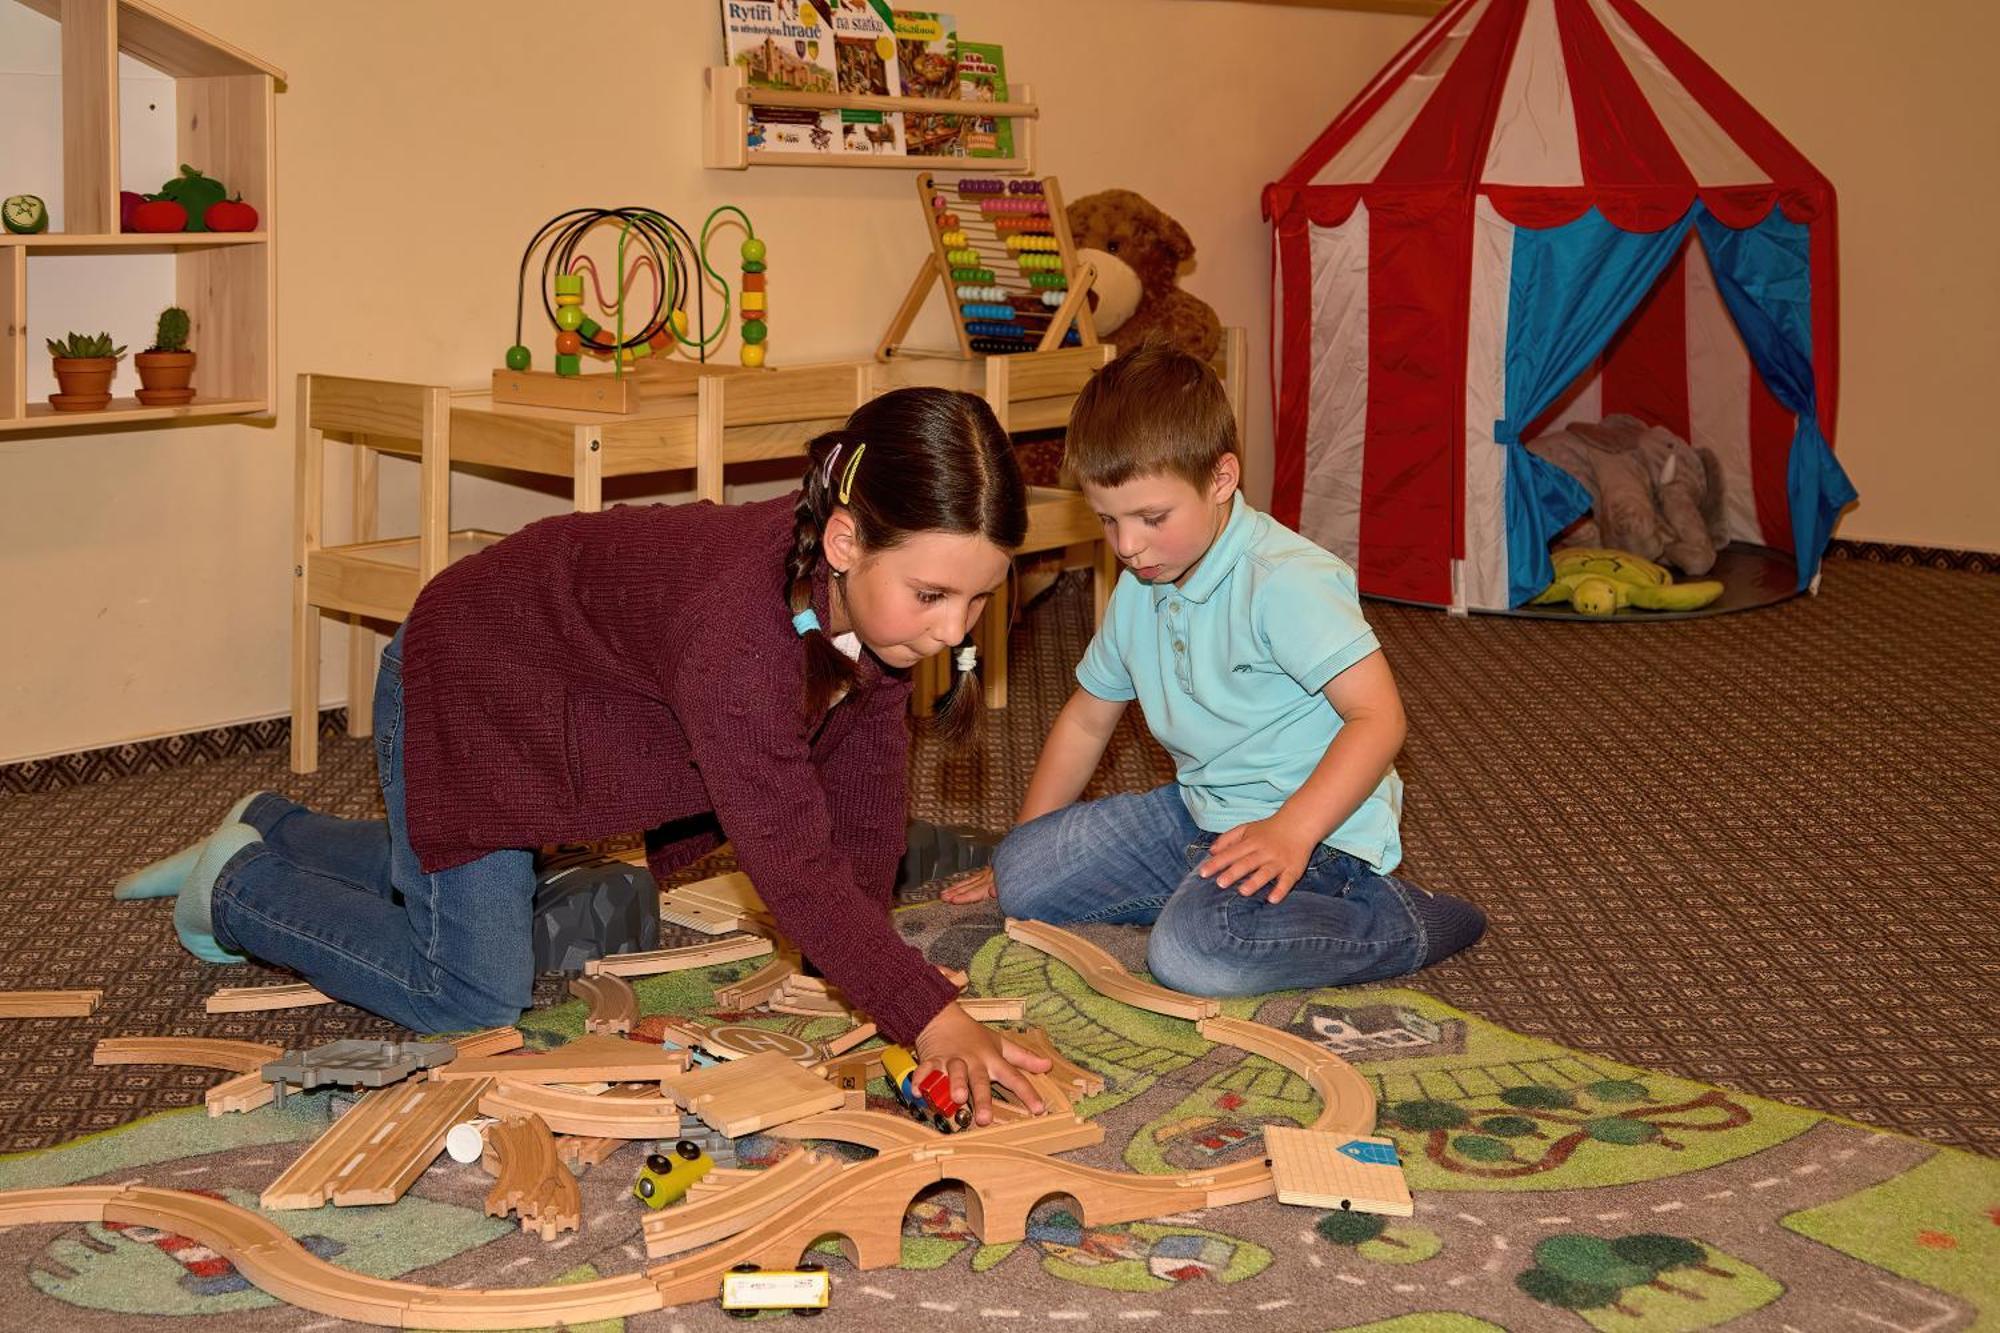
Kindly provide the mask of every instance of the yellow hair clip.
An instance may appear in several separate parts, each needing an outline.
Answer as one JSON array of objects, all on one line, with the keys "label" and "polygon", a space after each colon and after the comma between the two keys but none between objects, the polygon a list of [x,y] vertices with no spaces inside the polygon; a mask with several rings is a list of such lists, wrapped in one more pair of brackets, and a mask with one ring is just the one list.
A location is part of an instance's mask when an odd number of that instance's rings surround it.
[{"label": "yellow hair clip", "polygon": [[838,501],[842,504],[849,504],[854,479],[867,444],[863,442],[856,446],[843,472],[838,492]]}]

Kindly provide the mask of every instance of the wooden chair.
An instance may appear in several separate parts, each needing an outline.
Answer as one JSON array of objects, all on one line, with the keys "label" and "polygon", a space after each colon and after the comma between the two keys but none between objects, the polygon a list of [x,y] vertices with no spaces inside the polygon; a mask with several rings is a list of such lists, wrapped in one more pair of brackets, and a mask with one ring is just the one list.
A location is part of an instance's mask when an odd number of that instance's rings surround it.
[{"label": "wooden chair", "polygon": [[[376,646],[367,621],[401,622],[424,583],[451,562],[499,540],[499,533],[448,531],[450,391],[441,387],[301,373],[297,384],[291,766],[295,773],[317,769],[321,614],[339,614],[350,622],[348,724],[350,736],[371,735]],[[414,457],[419,461],[420,529],[417,537],[377,539],[378,459],[383,452]],[[324,444],[330,437],[353,445],[353,541],[343,545],[323,545]]]}]

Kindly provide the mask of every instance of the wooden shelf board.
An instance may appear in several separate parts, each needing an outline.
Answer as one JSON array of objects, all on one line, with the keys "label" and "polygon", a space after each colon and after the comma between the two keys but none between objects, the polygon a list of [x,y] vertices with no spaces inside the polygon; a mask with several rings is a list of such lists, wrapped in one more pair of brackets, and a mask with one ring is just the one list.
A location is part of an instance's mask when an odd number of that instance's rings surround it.
[{"label": "wooden shelf board", "polygon": [[196,400],[181,406],[147,408],[130,398],[115,398],[107,409],[94,412],[76,412],[58,411],[44,402],[28,404],[25,418],[0,418],[0,434],[28,430],[42,431],[54,427],[106,425],[119,423],[267,414],[273,409],[263,400]]},{"label": "wooden shelf board", "polygon": [[28,235],[0,233],[0,248],[25,248],[30,252],[72,250],[177,250],[214,246],[228,246],[266,243],[270,238],[266,231],[236,233],[199,232],[195,233],[44,233]]},{"label": "wooden shelf board", "polygon": [[734,91],[739,104],[805,109],[864,110],[962,115],[972,115],[982,118],[1039,118],[1039,105],[1026,102],[981,102],[966,100],[859,94],[829,94],[789,91],[745,86]]},{"label": "wooden shelf board", "polygon": [[749,151],[747,164],[756,166],[837,167],[916,170],[929,168],[972,174],[993,172],[1008,173],[1024,173],[1030,171],[1030,163],[1024,158],[988,158],[924,156],[887,156],[829,153],[823,154]]}]

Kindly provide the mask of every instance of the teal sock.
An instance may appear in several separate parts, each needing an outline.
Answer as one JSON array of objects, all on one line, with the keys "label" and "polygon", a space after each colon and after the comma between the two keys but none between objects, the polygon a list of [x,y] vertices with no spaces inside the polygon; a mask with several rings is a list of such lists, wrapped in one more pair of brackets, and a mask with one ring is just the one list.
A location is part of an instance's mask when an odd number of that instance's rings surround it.
[{"label": "teal sock", "polygon": [[[151,899],[176,895],[199,859],[208,839],[202,839],[167,857],[156,861],[119,879],[114,888],[114,898],[120,900]],[[262,791],[254,791],[240,798],[224,817],[218,829],[225,829],[237,824],[250,803]]]},{"label": "teal sock", "polygon": [[232,821],[209,839],[179,892],[174,915],[175,926],[180,939],[189,952],[208,962],[222,964],[244,962],[245,957],[223,948],[215,939],[212,917],[212,894],[222,869],[237,852],[262,840],[258,831],[250,826]]}]

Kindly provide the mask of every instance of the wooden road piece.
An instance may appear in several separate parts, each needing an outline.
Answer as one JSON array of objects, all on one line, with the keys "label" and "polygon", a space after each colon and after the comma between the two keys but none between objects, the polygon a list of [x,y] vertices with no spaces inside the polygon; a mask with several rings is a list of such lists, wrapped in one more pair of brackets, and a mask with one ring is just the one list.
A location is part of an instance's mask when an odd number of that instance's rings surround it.
[{"label": "wooden road piece", "polygon": [[663,920],[711,935],[720,935],[745,929],[747,924],[768,919],[769,914],[746,874],[738,872],[718,876],[662,891],[660,909]]},{"label": "wooden road piece", "polygon": [[535,1231],[545,1241],[553,1240],[560,1231],[575,1231],[580,1227],[581,1197],[574,1173],[560,1160],[556,1144],[546,1124],[537,1116],[499,1121],[487,1134],[487,1151],[495,1160],[497,1180],[485,1199],[486,1215],[501,1218],[512,1212],[518,1214],[523,1231]]},{"label": "wooden road piece", "polygon": [[1322,1111],[1308,1129],[1352,1136],[1366,1136],[1376,1128],[1377,1106],[1373,1087],[1345,1059],[1302,1037],[1256,1022],[1216,1016],[1197,1023],[1199,1033],[1208,1040],[1237,1047],[1261,1055],[1306,1080],[1323,1100]]},{"label": "wooden road piece", "polygon": [[585,1001],[588,1006],[585,1028],[588,1034],[607,1034],[629,1033],[638,1019],[638,999],[630,984],[620,976],[611,972],[570,977],[568,984],[570,994]]},{"label": "wooden road piece", "polygon": [[1410,1217],[1414,1206],[1393,1142],[1385,1138],[1335,1134],[1269,1123],[1262,1128],[1280,1203]]},{"label": "wooden road piece", "polygon": [[777,1052],[759,1052],[731,1062],[693,1071],[678,1080],[673,1091],[676,1100],[705,1123],[733,1138],[844,1105],[845,1098],[840,1090]]},{"label": "wooden road piece", "polygon": [[684,1051],[669,1052],[655,1044],[607,1034],[591,1034],[546,1051],[523,1055],[509,1054],[487,1057],[462,1057],[428,1072],[433,1081],[492,1078],[508,1084],[539,1084],[597,1082],[657,1082],[681,1075],[687,1062]]},{"label": "wooden road piece", "polygon": [[650,975],[700,968],[770,954],[774,946],[769,939],[754,934],[707,944],[690,945],[667,949],[616,954],[589,960],[585,965],[585,975],[608,974],[627,977]]},{"label": "wooden road piece", "polygon": [[208,996],[204,1003],[204,1011],[209,1014],[273,1011],[335,1003],[333,999],[306,982],[281,985],[219,989]]},{"label": "wooden road piece", "polygon": [[103,991],[93,990],[34,990],[0,991],[0,1018],[77,1017],[92,1014],[102,999]]},{"label": "wooden road piece", "polygon": [[318,1208],[330,1198],[336,1206],[393,1203],[442,1151],[445,1136],[452,1126],[467,1118],[490,1085],[490,1080],[427,1081],[415,1080],[366,1093],[261,1194],[261,1205],[267,1210]]},{"label": "wooden road piece", "polygon": [[1209,1018],[1221,1013],[1219,1000],[1188,995],[1133,978],[1107,951],[1073,933],[1042,922],[1008,919],[1005,931],[1011,939],[1050,955],[1075,970],[1086,984],[1102,995],[1140,1009],[1189,1020]]}]

